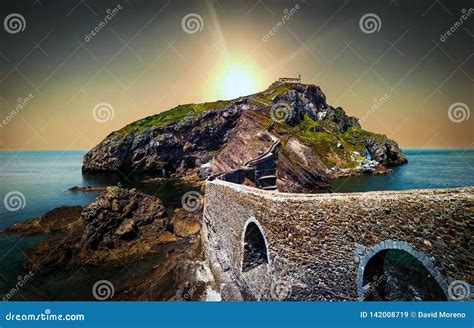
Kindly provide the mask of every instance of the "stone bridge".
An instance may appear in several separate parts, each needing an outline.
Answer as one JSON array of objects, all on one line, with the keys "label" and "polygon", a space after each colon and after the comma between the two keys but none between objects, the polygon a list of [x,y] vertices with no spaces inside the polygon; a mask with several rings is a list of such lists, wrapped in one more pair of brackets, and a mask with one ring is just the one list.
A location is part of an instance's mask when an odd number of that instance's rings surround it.
[{"label": "stone bridge", "polygon": [[[219,180],[207,182],[204,210],[203,240],[210,266],[219,285],[224,300],[381,300],[400,299],[445,300],[466,298],[463,287],[469,297],[473,282],[472,230],[474,225],[473,202],[474,187],[450,189],[415,190],[336,194],[290,194],[262,190]],[[390,290],[398,287],[398,297]]]}]

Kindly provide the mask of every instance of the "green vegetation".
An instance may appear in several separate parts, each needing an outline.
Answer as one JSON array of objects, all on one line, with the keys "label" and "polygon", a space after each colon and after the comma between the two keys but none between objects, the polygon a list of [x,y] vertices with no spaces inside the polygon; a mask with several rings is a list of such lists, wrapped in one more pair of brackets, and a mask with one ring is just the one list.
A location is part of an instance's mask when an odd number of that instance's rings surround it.
[{"label": "green vegetation", "polygon": [[164,124],[176,122],[188,116],[196,116],[206,111],[221,109],[233,102],[232,100],[225,101],[219,100],[220,101],[197,104],[190,104],[180,105],[167,111],[141,119],[130,124],[118,131],[119,137],[133,131],[138,133],[152,127],[166,125]]},{"label": "green vegetation", "polygon": [[[268,89],[270,91],[266,91],[250,96],[249,98],[261,103],[265,103],[269,104],[274,96],[285,93],[291,89],[291,85],[289,84],[283,84],[279,83],[277,84],[273,83]],[[264,93],[269,92],[268,95]]]},{"label": "green vegetation", "polygon": [[[380,143],[384,142],[385,136],[353,127],[344,132],[339,132],[333,120],[328,118],[321,121],[314,121],[306,115],[300,123],[295,126],[291,126],[287,124],[276,123],[274,129],[279,132],[282,145],[285,146],[289,137],[294,137],[313,150],[329,168],[335,166],[348,168],[357,166],[358,160],[362,159],[365,152],[364,138],[371,137]],[[200,104],[190,104],[180,105],[167,111],[138,120],[113,133],[110,137],[114,139],[122,137],[131,132],[139,133],[150,128],[180,121],[188,117],[193,117],[208,111],[221,109],[243,98],[230,100],[222,100]],[[259,107],[263,104],[271,104],[272,100],[276,95],[283,94],[292,89],[294,85],[275,82],[267,90],[246,97],[249,101],[251,106]],[[260,113],[249,111],[249,115],[251,115],[261,124],[263,129],[270,124],[270,109],[266,108]],[[346,115],[343,109],[330,107],[335,117],[340,118]],[[354,155],[355,150],[362,156],[355,158]]]},{"label": "green vegetation", "polygon": [[[324,120],[320,122],[316,122],[305,115],[304,119],[295,127],[286,127],[294,137],[298,138],[301,142],[313,150],[329,168],[333,166],[346,167],[353,167],[357,166],[357,160],[361,160],[366,148],[363,143],[363,138],[367,136],[372,136],[380,140],[383,136],[360,129],[356,128],[349,128],[345,133],[337,132],[332,132],[331,125],[333,123],[328,120]],[[354,150],[358,152],[362,155],[358,158],[352,159]],[[341,148],[337,147],[339,143],[343,146]],[[313,132],[312,129],[321,132]]]},{"label": "green vegetation", "polygon": [[[221,100],[214,102],[210,102],[199,104],[188,104],[180,105],[164,112],[155,115],[149,116],[131,123],[120,130],[112,134],[112,137],[119,138],[131,132],[139,133],[147,129],[158,126],[162,126],[169,123],[173,123],[181,120],[188,116],[196,116],[207,111],[221,109],[240,99],[233,99],[231,100]],[[265,91],[248,97],[253,103],[258,106],[262,103],[270,103],[272,98],[276,95],[286,92],[290,89],[290,85],[277,83],[269,87],[268,95],[264,95]]]},{"label": "green vegetation", "polygon": [[344,137],[352,143],[360,143],[363,139],[367,137],[371,137],[375,139],[378,143],[384,143],[384,142],[386,138],[384,135],[371,132],[364,130],[360,128],[350,128],[344,133]]}]

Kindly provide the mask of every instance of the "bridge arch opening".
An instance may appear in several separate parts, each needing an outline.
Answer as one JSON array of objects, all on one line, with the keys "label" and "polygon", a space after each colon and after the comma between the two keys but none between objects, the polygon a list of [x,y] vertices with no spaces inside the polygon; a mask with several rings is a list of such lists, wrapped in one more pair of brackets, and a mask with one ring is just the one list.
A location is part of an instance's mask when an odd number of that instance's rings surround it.
[{"label": "bridge arch opening", "polygon": [[407,243],[403,248],[385,247],[373,248],[375,251],[369,251],[362,267],[361,285],[360,292],[362,292],[361,298],[366,301],[446,301],[447,299],[439,273],[432,265],[428,258],[421,253],[414,251]]},{"label": "bridge arch opening", "polygon": [[267,243],[264,235],[263,230],[260,225],[255,219],[251,218],[246,223],[244,227],[243,236],[243,249],[242,264],[241,268],[242,272],[247,272],[252,270],[263,265],[269,265],[268,248]]}]

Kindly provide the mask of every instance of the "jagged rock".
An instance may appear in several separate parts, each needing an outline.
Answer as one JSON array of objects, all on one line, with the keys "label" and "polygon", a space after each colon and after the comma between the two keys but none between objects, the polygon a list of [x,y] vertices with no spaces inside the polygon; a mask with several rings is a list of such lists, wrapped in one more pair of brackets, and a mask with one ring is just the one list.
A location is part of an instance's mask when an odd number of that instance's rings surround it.
[{"label": "jagged rock", "polygon": [[[276,160],[277,187],[281,191],[296,191],[311,190],[328,187],[328,179],[342,175],[350,175],[362,172],[383,172],[383,168],[374,170],[372,166],[354,167],[355,162],[361,159],[353,157],[354,151],[385,166],[403,164],[407,161],[396,142],[383,135],[368,132],[362,129],[357,118],[348,116],[342,108],[327,104],[325,95],[318,86],[301,84],[275,82],[265,91],[233,100],[212,103],[181,105],[168,111],[132,123],[118,131],[112,133],[84,156],[83,171],[156,172],[160,175],[167,176],[172,173],[183,178],[202,180],[219,173],[232,171],[231,176],[242,182],[246,179],[255,183],[246,171],[242,169],[243,164],[267,151],[274,141],[267,130],[271,128],[281,141],[280,158]],[[271,122],[271,108],[282,102],[290,112],[285,122]],[[297,142],[306,148],[295,157],[293,147]]]},{"label": "jagged rock", "polygon": [[[186,117],[177,122],[156,126],[152,126],[143,130],[134,126],[128,126],[121,130],[112,133],[103,141],[95,147],[84,156],[83,171],[114,171],[157,172],[162,173],[163,169],[173,172],[182,166],[186,169],[197,167],[212,160],[212,155],[224,144],[227,131],[232,129],[242,110],[243,103],[237,103],[220,109],[205,112],[195,117]],[[134,124],[140,127],[140,120]]]},{"label": "jagged rock", "polygon": [[175,235],[181,237],[188,237],[197,233],[200,231],[200,226],[202,218],[201,217],[201,213],[195,214],[197,213],[192,213],[188,212],[183,209],[178,209],[175,213],[171,222]]},{"label": "jagged rock", "polygon": [[363,140],[372,159],[385,166],[390,165],[398,165],[406,163],[407,159],[400,149],[395,141],[388,139],[385,135],[381,135],[379,139],[372,137],[368,137]]},{"label": "jagged rock", "polygon": [[63,206],[61,207],[55,208],[45,213],[38,218],[22,221],[4,230],[5,233],[10,234],[15,234],[21,236],[32,236],[48,234],[63,230],[74,223],[81,215],[82,207],[78,206]]},{"label": "jagged rock", "polygon": [[122,238],[127,236],[133,234],[135,225],[135,221],[131,219],[125,219],[119,226],[115,231],[115,234],[120,237],[122,237]]},{"label": "jagged rock", "polygon": [[165,229],[169,221],[165,208],[162,203],[158,198],[144,194],[133,189],[128,190],[115,187],[108,187],[106,191],[99,195],[96,200],[84,209],[81,216],[86,227],[82,241],[82,246],[90,249],[107,248],[114,248],[121,239],[139,237],[146,225],[146,230],[151,231],[157,235]]},{"label": "jagged rock", "polygon": [[310,191],[314,189],[330,190],[330,185],[326,182],[330,172],[325,165],[311,149],[304,145],[295,138],[291,138],[278,154],[277,163],[278,170],[277,173],[278,178],[277,182],[278,190],[285,192],[295,192]]},{"label": "jagged rock", "polygon": [[310,128],[310,131],[313,132],[323,132],[328,133],[328,131],[322,127],[320,126],[314,126]]}]

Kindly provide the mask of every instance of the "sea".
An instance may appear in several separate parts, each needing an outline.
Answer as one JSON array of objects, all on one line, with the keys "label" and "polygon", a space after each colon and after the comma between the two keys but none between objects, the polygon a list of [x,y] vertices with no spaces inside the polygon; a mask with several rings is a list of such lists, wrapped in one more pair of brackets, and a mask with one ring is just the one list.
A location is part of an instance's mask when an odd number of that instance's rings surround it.
[{"label": "sea", "polygon": [[[42,237],[20,238],[2,233],[3,229],[23,220],[37,217],[49,210],[59,206],[70,205],[86,206],[97,196],[97,192],[74,192],[68,190],[74,186],[104,186],[117,185],[127,187],[134,187],[146,193],[159,197],[170,210],[180,206],[181,194],[193,188],[176,180],[153,180],[151,176],[141,175],[128,176],[120,174],[83,174],[81,170],[82,160],[86,151],[81,150],[73,151],[0,151],[0,229],[0,292],[3,284],[7,287],[7,282],[16,281],[23,274],[21,268],[26,258],[26,251],[29,246],[39,241]],[[424,188],[448,188],[474,185],[474,149],[437,150],[425,149],[408,149],[404,150],[409,164],[393,167],[391,173],[384,175],[367,175],[342,178],[331,181],[334,192],[358,192],[382,190],[400,190]]]},{"label": "sea", "polygon": [[[19,237],[1,232],[6,228],[18,222],[37,217],[54,208],[67,205],[71,206],[75,205],[86,206],[96,198],[99,192],[93,191],[68,191],[73,186],[89,186],[100,187],[111,186],[134,187],[146,193],[160,198],[169,212],[181,206],[181,196],[186,192],[196,188],[174,179],[156,179],[148,175],[130,175],[109,173],[103,174],[84,174],[80,171],[85,150],[63,151],[33,151],[0,151],[0,291],[0,300],[21,278],[26,273],[22,271],[22,265],[27,259],[27,251],[28,247],[42,240],[43,236],[27,237]],[[59,299],[82,299],[82,296],[68,291]],[[44,298],[44,294],[40,294],[36,291],[34,297]],[[61,286],[54,286],[57,293],[61,292]]]}]

